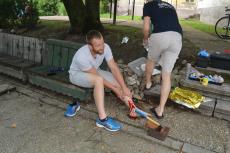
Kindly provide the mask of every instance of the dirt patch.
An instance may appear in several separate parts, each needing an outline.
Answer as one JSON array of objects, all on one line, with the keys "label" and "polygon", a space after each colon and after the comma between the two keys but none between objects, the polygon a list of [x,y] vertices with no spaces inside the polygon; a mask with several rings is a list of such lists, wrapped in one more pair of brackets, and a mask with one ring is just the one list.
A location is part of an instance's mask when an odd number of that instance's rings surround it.
[{"label": "dirt patch", "polygon": [[183,44],[181,52],[179,56],[179,60],[178,58],[176,65],[180,64],[183,60],[185,60],[190,63],[194,63],[196,59],[196,56],[198,52],[201,49],[199,48],[194,44],[186,38],[183,38]]},{"label": "dirt patch", "polygon": [[[146,56],[148,54],[147,53],[142,46],[142,38],[143,40],[142,30],[139,28],[124,26],[116,25],[116,26],[108,24],[104,24],[105,30],[103,34],[105,39],[105,42],[109,44],[112,50],[115,59],[120,61],[125,64],[126,64],[140,57]],[[85,37],[84,35],[68,34],[69,26],[69,22],[67,21],[44,21],[42,20],[36,28],[32,30],[21,33],[19,34],[21,35],[40,38],[43,39],[51,39],[49,38],[71,41],[76,42],[85,43]],[[192,43],[187,39],[183,37],[183,45],[181,53],[177,62],[177,66],[178,65],[184,60],[189,61],[191,62],[195,60],[195,56],[197,52],[199,49]],[[126,36],[130,38],[127,44],[121,44],[122,38]]]}]

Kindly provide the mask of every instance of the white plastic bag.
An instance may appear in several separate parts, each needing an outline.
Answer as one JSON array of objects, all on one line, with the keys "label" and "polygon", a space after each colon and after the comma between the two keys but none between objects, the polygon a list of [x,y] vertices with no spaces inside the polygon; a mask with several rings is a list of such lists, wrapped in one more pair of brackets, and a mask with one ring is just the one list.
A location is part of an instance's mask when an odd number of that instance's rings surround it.
[{"label": "white plastic bag", "polygon": [[[157,69],[153,69],[153,71],[152,75],[156,75],[161,74],[161,71]],[[141,67],[141,69],[144,73],[146,65],[147,64],[142,64]]]}]

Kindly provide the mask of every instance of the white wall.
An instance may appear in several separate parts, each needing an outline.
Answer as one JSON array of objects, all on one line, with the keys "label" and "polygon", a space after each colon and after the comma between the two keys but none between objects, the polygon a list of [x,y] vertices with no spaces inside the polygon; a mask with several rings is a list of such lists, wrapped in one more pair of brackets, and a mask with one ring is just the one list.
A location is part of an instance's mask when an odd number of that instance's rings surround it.
[{"label": "white wall", "polygon": [[126,15],[128,11],[128,2],[130,1],[126,0],[119,0],[118,3],[117,11],[118,15]]},{"label": "white wall", "polygon": [[201,21],[206,23],[215,25],[216,21],[221,17],[225,15],[225,6],[228,6],[230,9],[230,0],[199,0],[198,5],[198,11],[200,14],[200,19]]},{"label": "white wall", "polygon": [[[181,18],[186,18],[190,16],[195,14],[196,12],[196,3],[191,4],[189,3],[185,3],[181,6],[178,6],[177,8],[178,16]],[[133,0],[130,0],[130,4],[129,5],[129,0],[118,0],[117,14],[120,15],[128,15],[128,11],[130,16],[131,14],[132,16],[133,4]],[[143,8],[144,2],[146,0],[135,0],[135,10],[134,15],[137,16],[142,16],[143,12]],[[163,0],[170,3],[173,2],[173,5],[176,5],[176,1],[174,0]]]},{"label": "white wall", "polygon": [[[129,5],[129,0],[118,0],[117,9],[117,15],[128,15],[128,11],[130,16],[131,14],[132,16],[133,4],[133,0],[130,0],[130,4]],[[135,0],[135,12],[134,12],[135,14],[134,15],[138,16],[142,16],[143,12],[143,10],[144,0]]]},{"label": "white wall", "polygon": [[199,0],[198,4],[198,8],[205,8],[214,7],[225,6],[229,4],[230,4],[230,0]]}]

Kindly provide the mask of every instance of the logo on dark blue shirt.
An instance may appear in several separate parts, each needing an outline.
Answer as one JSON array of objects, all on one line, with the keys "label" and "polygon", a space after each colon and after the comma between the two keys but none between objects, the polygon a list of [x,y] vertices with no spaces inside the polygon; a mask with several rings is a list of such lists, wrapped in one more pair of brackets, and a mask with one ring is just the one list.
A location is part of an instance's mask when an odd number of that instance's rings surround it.
[{"label": "logo on dark blue shirt", "polygon": [[167,3],[158,3],[158,7],[161,8],[169,8],[173,9],[175,8],[171,5]]}]

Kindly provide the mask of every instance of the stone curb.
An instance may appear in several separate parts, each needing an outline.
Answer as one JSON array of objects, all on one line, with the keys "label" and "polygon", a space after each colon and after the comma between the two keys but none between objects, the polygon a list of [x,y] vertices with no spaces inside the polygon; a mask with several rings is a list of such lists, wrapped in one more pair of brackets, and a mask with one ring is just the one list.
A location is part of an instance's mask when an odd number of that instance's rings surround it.
[{"label": "stone curb", "polygon": [[0,95],[4,94],[8,92],[16,90],[16,87],[8,84],[1,84],[0,87]]}]

